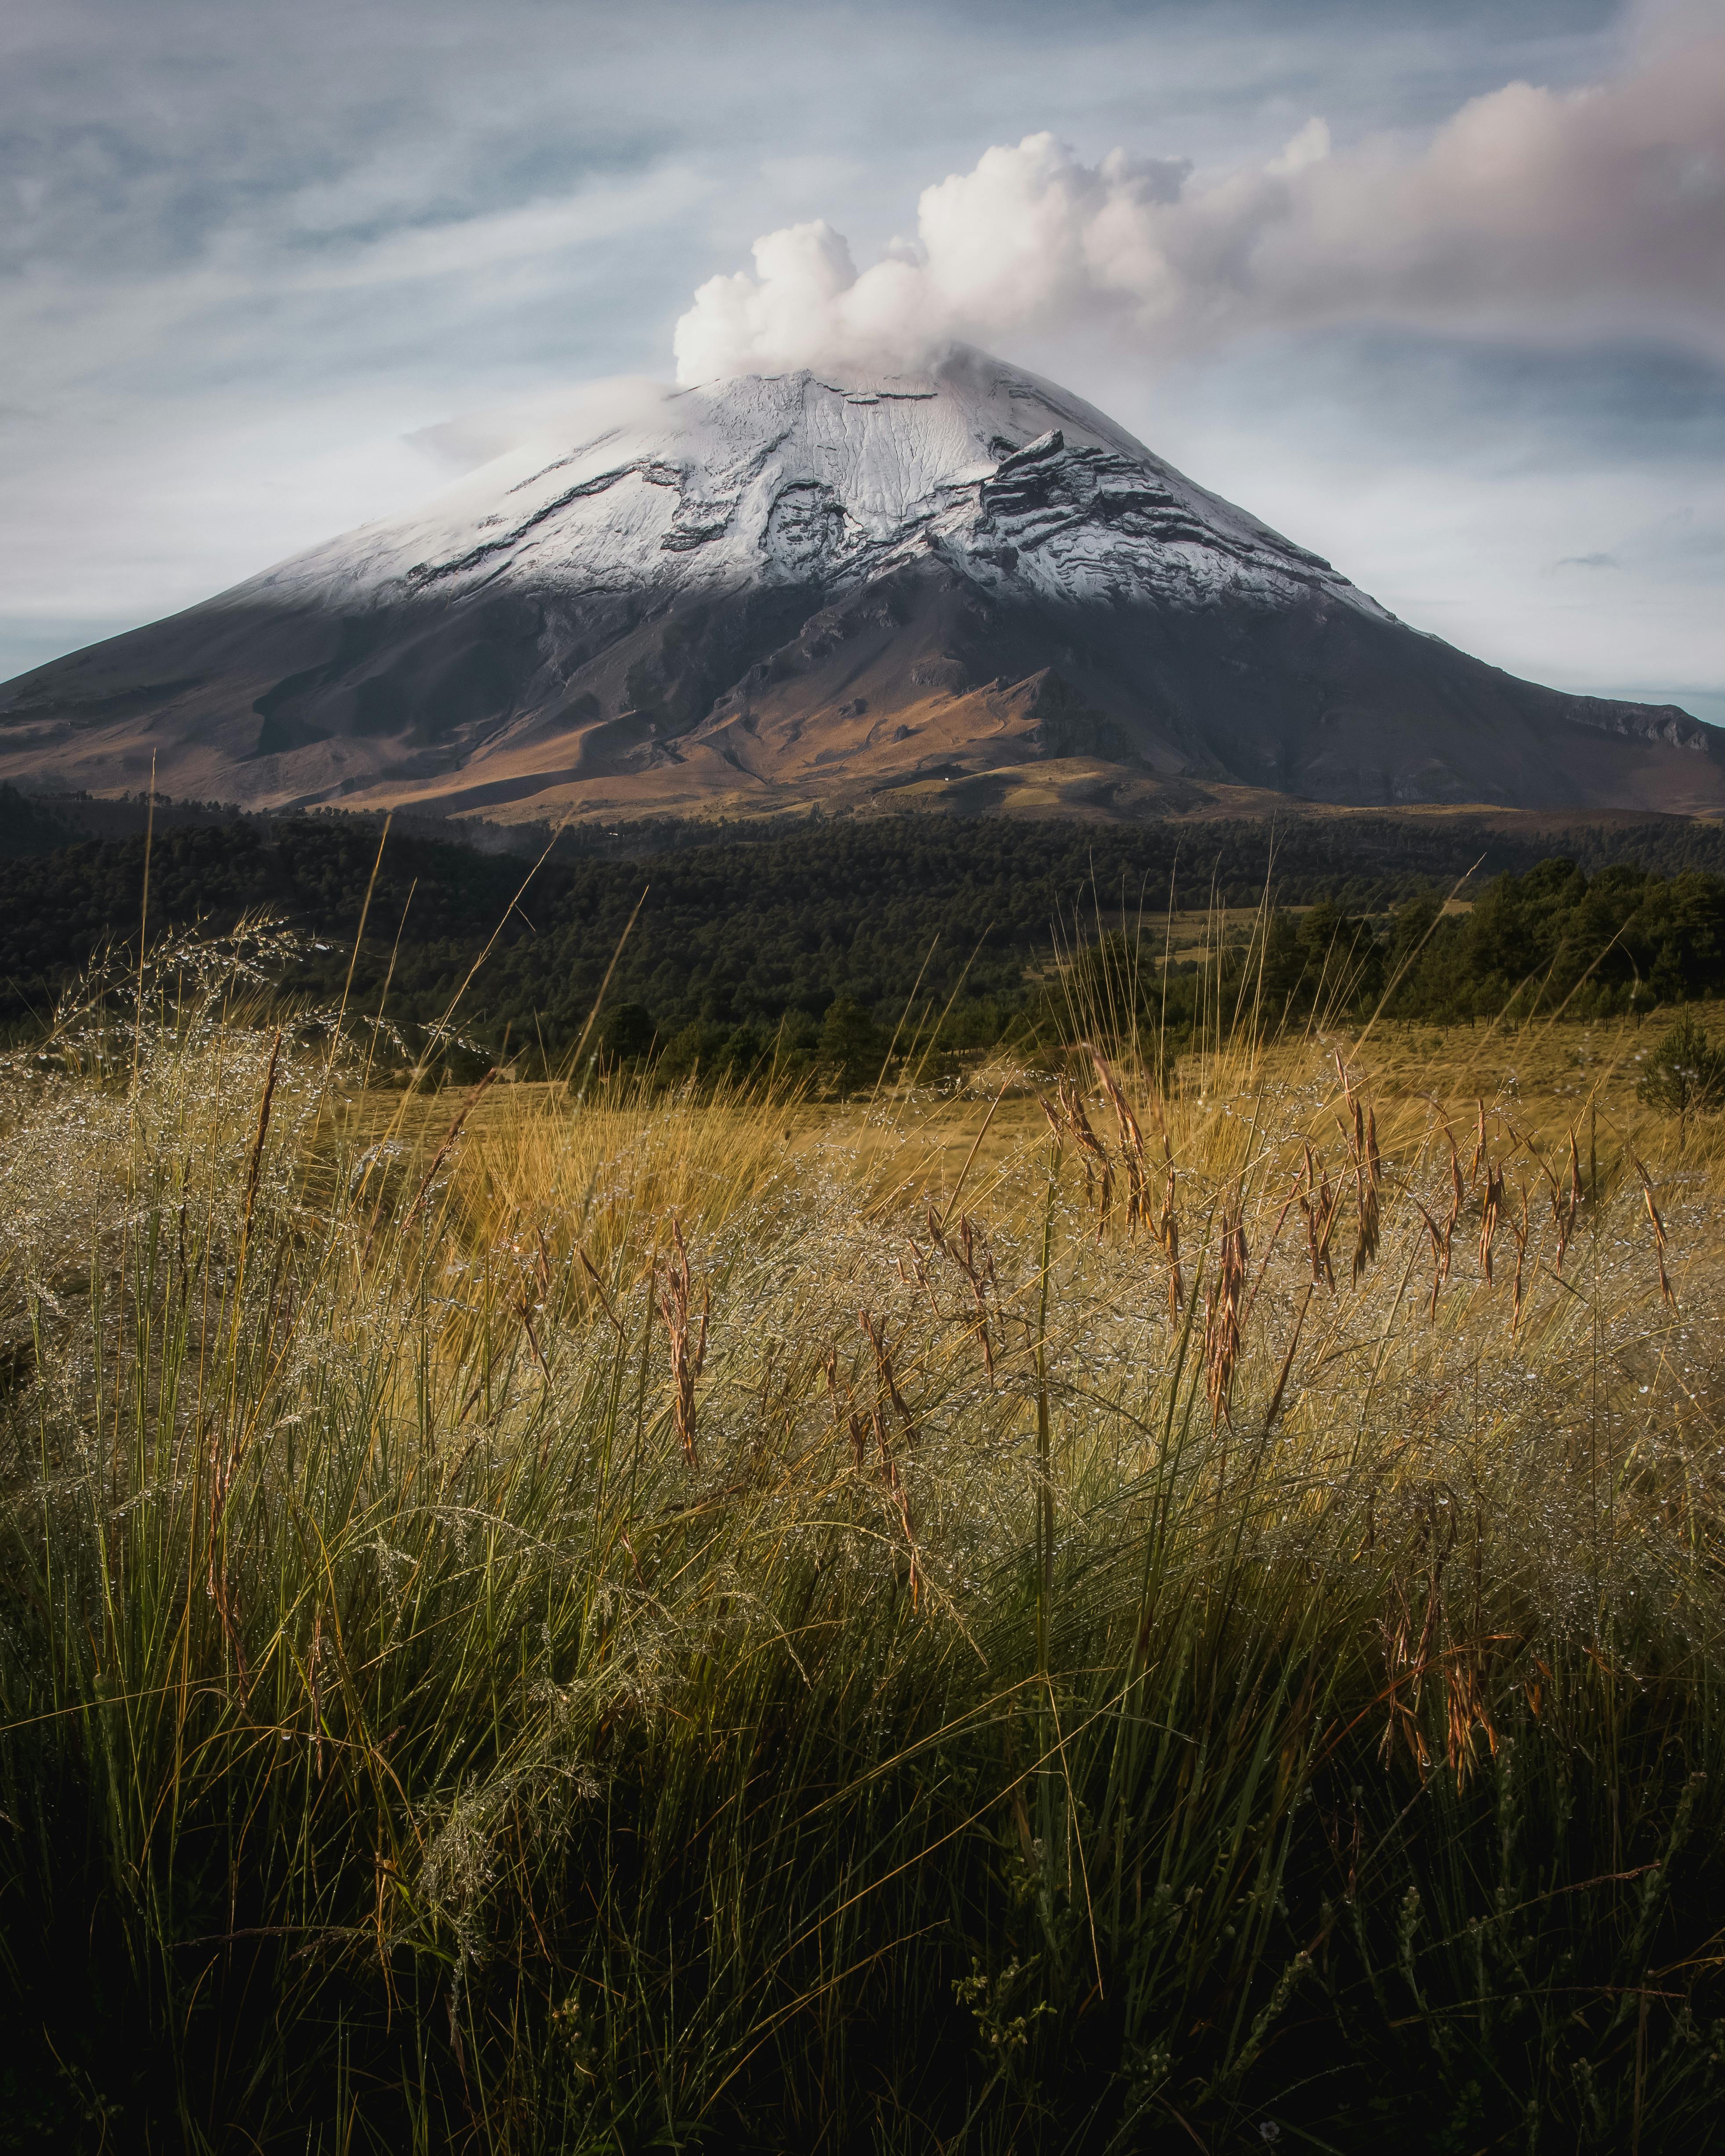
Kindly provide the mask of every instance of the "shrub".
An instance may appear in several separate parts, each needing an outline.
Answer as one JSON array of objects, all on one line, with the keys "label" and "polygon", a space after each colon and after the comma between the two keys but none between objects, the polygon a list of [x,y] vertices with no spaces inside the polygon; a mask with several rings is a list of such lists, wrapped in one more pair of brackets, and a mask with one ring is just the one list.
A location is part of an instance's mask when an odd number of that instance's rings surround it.
[{"label": "shrub", "polygon": [[1648,1106],[1681,1122],[1695,1114],[1712,1112],[1725,1104],[1725,1052],[1712,1045],[1697,1014],[1686,1009],[1659,1040],[1637,1087],[1639,1096]]}]

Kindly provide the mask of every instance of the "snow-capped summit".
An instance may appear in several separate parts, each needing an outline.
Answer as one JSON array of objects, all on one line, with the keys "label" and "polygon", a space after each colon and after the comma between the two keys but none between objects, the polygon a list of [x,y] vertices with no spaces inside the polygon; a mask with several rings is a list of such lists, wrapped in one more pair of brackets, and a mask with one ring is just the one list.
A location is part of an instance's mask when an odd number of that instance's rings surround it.
[{"label": "snow-capped summit", "polygon": [[933,373],[828,378],[811,373],[742,377],[682,391],[623,385],[618,416],[593,413],[592,431],[548,458],[537,444],[495,461],[424,514],[370,528],[272,571],[233,594],[338,595],[344,602],[388,592],[446,593],[504,579],[578,588],[695,593],[765,582],[844,588],[938,555],[986,589],[1055,600],[1214,595],[1249,582],[1271,591],[1319,588],[1368,608],[1373,605],[1323,562],[1177,473],[1090,406],[1032,376],[961,347]]},{"label": "snow-capped summit", "polygon": [[427,511],[362,528],[172,619],[39,670],[0,690],[0,776],[38,787],[136,788],[154,755],[165,790],[272,804],[339,799],[510,815],[774,811],[817,800],[1135,812],[1244,786],[1341,801],[1475,800],[1534,805],[1718,806],[1725,793],[1709,731],[1681,711],[1568,697],[1502,675],[1401,625],[1329,566],[1178,473],[1091,406],[1029,374],[962,347],[923,375],[749,377],[680,391],[628,384],[583,409],[551,448],[543,432],[475,470]]}]

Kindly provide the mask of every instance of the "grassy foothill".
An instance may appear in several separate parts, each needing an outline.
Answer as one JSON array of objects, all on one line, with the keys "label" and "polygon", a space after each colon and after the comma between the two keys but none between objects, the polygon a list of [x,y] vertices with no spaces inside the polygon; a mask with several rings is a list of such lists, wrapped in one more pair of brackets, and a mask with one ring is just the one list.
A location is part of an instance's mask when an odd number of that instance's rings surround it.
[{"label": "grassy foothill", "polygon": [[0,1066],[0,2148],[305,2151],[744,2149],[815,2151],[1695,2150],[1715,2145],[1725,2060],[1721,1820],[1722,1158],[1709,1081],[1671,1091],[1659,1024],[1463,1029],[1201,1026],[1177,1057],[1100,1009],[1073,1010],[1065,1039],[942,1090],[902,1063],[891,1088],[829,1104],[631,1079],[379,1094],[334,1011],[278,1016],[256,941],[164,948],[132,987],[90,993]]}]

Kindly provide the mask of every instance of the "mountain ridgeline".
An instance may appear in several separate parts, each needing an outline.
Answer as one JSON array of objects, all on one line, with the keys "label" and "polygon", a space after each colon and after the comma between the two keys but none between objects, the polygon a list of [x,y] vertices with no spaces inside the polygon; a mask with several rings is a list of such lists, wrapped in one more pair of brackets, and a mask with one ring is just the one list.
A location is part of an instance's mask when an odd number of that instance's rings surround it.
[{"label": "mountain ridgeline", "polygon": [[58,660],[0,688],[0,777],[39,792],[163,789],[265,809],[337,803],[511,819],[780,816],[812,808],[1140,819],[1219,803],[1250,814],[1279,795],[1349,804],[1463,803],[1700,813],[1725,810],[1725,766],[1714,732],[1681,710],[1570,695],[1513,678],[1401,623],[1326,562],[1192,482],[1081,399],[1023,371],[962,348],[924,375],[747,377],[678,393],[628,385],[474,472],[431,508],[346,536],[171,619]]}]

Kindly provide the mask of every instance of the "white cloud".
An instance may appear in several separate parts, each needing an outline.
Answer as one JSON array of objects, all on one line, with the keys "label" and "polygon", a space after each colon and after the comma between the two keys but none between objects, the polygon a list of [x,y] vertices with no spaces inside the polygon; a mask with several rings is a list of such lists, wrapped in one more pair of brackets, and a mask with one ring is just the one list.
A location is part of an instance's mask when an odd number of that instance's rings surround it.
[{"label": "white cloud", "polygon": [[845,239],[824,222],[793,225],[755,242],[755,270],[712,279],[701,287],[675,334],[680,380],[803,365],[916,363],[955,338],[1002,346],[1071,330],[1101,330],[1148,352],[1184,352],[1266,328],[1364,321],[1560,341],[1630,333],[1725,358],[1725,35],[1656,44],[1640,69],[1606,85],[1559,92],[1520,81],[1468,101],[1415,157],[1382,139],[1333,153],[1325,121],[1314,116],[1269,163],[1192,176],[1185,164],[1112,153],[1091,167],[1048,132],[987,150],[972,167],[922,192],[915,241],[858,275]]}]

